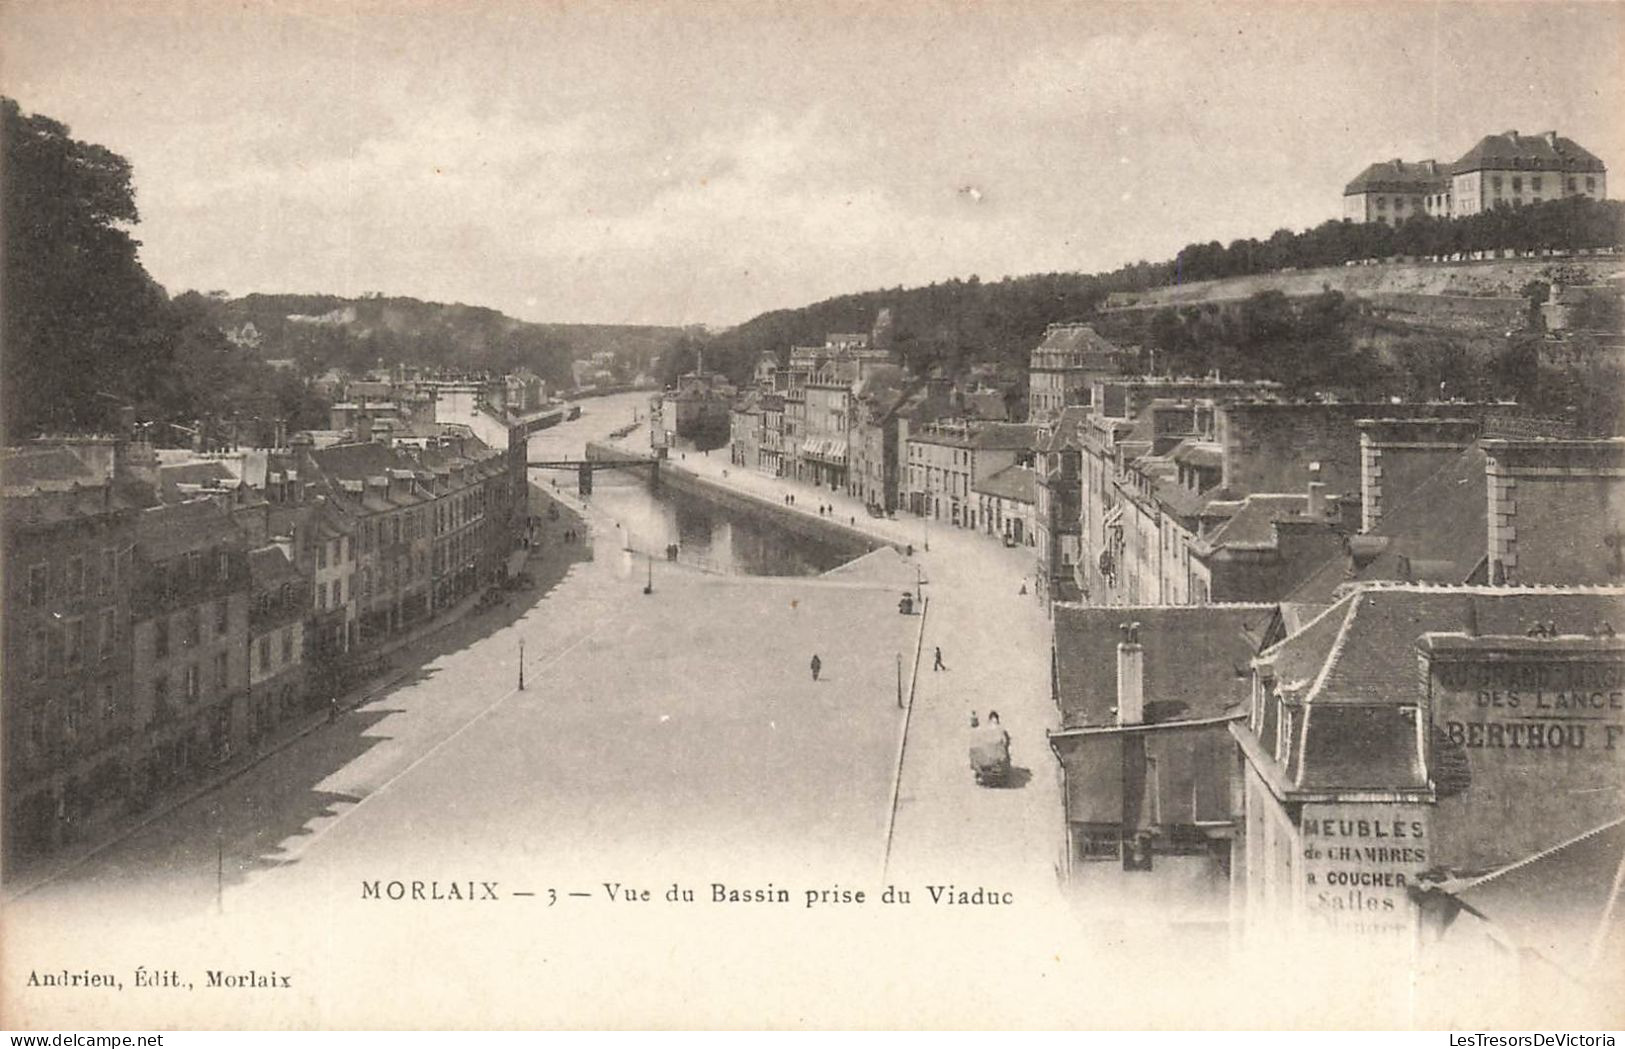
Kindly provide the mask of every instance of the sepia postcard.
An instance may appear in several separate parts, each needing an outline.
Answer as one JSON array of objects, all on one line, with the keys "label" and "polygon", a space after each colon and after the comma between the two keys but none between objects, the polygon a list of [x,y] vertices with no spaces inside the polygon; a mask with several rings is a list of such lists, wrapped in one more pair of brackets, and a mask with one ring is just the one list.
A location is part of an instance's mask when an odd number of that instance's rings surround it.
[{"label": "sepia postcard", "polygon": [[1625,6],[1616,3],[1212,2],[290,0],[0,1],[3,233],[0,1026],[9,1030],[694,1029],[1613,1029],[1625,1019],[1625,211],[1609,178],[1625,167]]}]

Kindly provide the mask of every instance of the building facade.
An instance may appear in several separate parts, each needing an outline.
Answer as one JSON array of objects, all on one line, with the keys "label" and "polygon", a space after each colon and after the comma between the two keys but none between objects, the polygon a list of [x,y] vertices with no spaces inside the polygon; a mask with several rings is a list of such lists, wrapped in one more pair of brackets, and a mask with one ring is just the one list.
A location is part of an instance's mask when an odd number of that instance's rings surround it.
[{"label": "building facade", "polygon": [[1572,197],[1606,199],[1606,167],[1597,156],[1553,131],[1527,136],[1515,130],[1484,137],[1455,163],[1444,166],[1432,160],[1412,163],[1396,159],[1371,165],[1344,187],[1343,218],[1356,222],[1380,222],[1394,226],[1413,216],[1462,217],[1489,211],[1500,205],[1513,207]]},{"label": "building facade", "polygon": [[0,725],[5,781],[5,862],[7,867],[88,833],[91,826],[127,805],[133,764],[139,761],[138,720],[131,700],[133,667],[131,628],[134,558],[141,501],[108,475],[93,470],[66,447],[42,447],[8,450],[0,460],[5,597]]},{"label": "building facade", "polygon": [[132,776],[132,795],[141,800],[164,788],[198,779],[210,769],[226,763],[247,744],[251,583],[246,539],[215,500],[206,498],[144,510],[138,522],[133,598],[133,698],[137,728],[143,735],[143,760]]},{"label": "building facade", "polygon": [[1094,382],[1120,374],[1132,365],[1132,355],[1099,335],[1091,325],[1074,323],[1048,325],[1043,339],[1030,355],[1028,374],[1028,419],[1033,422],[1054,420],[1065,407],[1077,405],[1088,406],[1091,402]]}]

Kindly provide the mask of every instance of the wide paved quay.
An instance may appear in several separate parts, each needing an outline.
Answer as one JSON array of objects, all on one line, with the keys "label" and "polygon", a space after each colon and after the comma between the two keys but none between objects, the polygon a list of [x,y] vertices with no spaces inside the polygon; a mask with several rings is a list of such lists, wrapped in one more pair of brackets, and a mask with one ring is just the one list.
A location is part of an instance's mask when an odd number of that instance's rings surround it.
[{"label": "wide paved quay", "polygon": [[[1006,547],[995,537],[899,513],[895,518],[871,518],[859,499],[730,465],[723,449],[708,454],[679,450],[663,469],[687,473],[710,484],[810,518],[832,522],[910,551],[906,563],[919,571],[896,576],[906,589],[916,582],[930,602],[914,706],[902,763],[902,777],[887,874],[955,879],[974,884],[1020,885],[1025,891],[1050,894],[1057,890],[1057,870],[1065,855],[1059,771],[1044,733],[1058,725],[1058,713],[1050,697],[1049,625],[1032,582],[1036,553],[1030,546]],[[996,710],[1010,737],[1015,776],[1005,789],[975,785],[968,762],[969,722],[973,711],[981,718]],[[641,433],[634,431],[622,444],[631,452],[640,452]],[[933,670],[939,647],[946,670]]]}]

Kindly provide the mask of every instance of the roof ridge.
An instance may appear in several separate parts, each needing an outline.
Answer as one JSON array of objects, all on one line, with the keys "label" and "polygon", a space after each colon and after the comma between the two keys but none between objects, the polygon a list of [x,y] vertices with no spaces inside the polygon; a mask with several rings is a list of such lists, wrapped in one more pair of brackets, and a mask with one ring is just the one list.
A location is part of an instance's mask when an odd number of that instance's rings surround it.
[{"label": "roof ridge", "polygon": [[[1347,614],[1334,639],[1333,643],[1321,668],[1310,688],[1302,698],[1307,707],[1321,690],[1334,667],[1339,662],[1348,640],[1352,625],[1358,614],[1366,596],[1364,592],[1356,592],[1350,601]],[[1306,726],[1308,718],[1306,714]]]},{"label": "roof ridge", "polygon": [[[1318,624],[1322,620],[1348,601],[1346,596],[1344,599],[1331,602],[1323,607],[1320,612],[1301,625],[1298,630],[1282,639],[1259,653],[1255,659],[1263,662],[1289,641]],[[1322,602],[1291,602],[1283,601],[1274,603],[1277,607],[1283,604],[1305,604],[1318,605]]]},{"label": "roof ridge", "polygon": [[1457,889],[1458,892],[1472,889],[1536,862],[1581,842],[1625,823],[1625,816],[1621,816],[1583,832],[1571,838],[1479,876],[1463,880]]}]

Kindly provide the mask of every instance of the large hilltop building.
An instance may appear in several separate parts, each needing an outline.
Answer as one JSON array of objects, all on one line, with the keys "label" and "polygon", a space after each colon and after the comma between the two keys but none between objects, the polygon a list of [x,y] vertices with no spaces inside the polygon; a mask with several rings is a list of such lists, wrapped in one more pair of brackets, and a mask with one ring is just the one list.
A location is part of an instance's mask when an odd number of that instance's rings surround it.
[{"label": "large hilltop building", "polygon": [[1517,206],[1576,196],[1606,198],[1606,167],[1598,157],[1554,131],[1528,136],[1512,130],[1485,137],[1453,164],[1442,165],[1433,159],[1410,163],[1397,159],[1371,164],[1344,188],[1343,218],[1357,222],[1379,222],[1394,225],[1416,215],[1460,217],[1488,211],[1500,204]]}]

